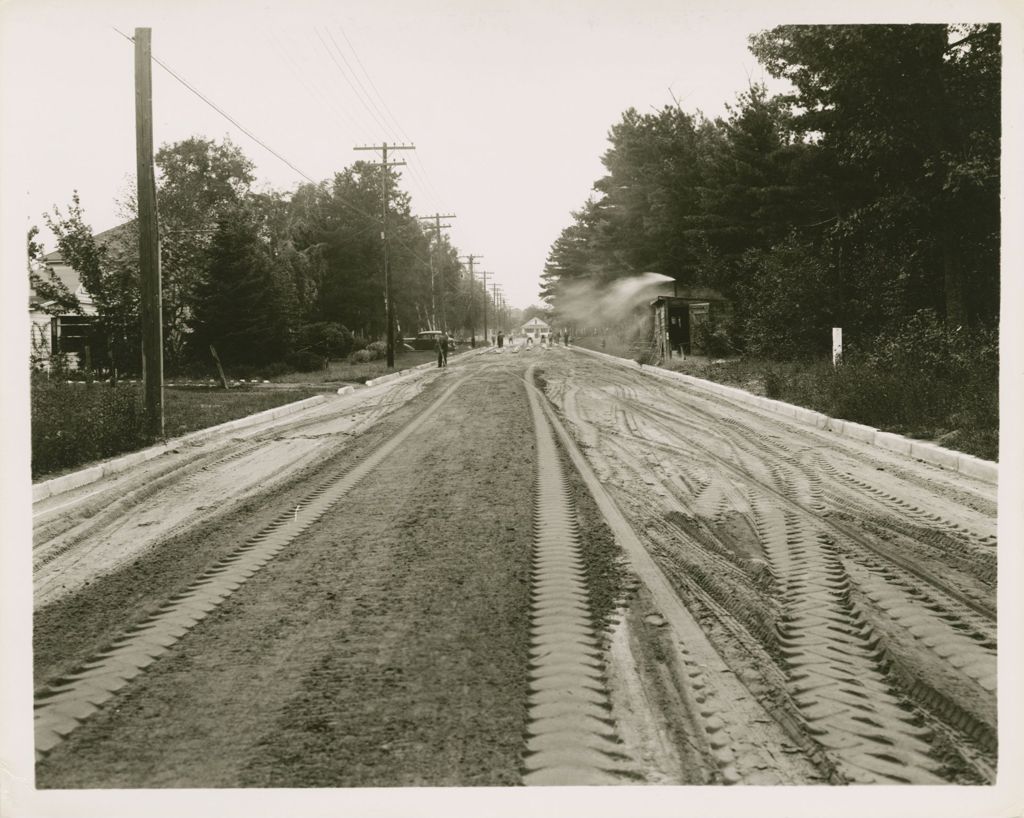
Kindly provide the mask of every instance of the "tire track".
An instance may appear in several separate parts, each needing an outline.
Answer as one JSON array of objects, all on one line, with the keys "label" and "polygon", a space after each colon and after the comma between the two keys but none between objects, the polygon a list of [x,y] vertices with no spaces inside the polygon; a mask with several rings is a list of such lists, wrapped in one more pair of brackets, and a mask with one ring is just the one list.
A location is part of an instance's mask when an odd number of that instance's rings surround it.
[{"label": "tire track", "polygon": [[[49,604],[82,587],[83,581],[98,573],[108,573],[136,558],[140,553],[207,523],[243,502],[253,490],[264,491],[289,479],[293,469],[325,458],[345,445],[341,437],[352,438],[373,425],[379,418],[407,402],[405,396],[422,388],[422,378],[367,398],[353,406],[349,400],[321,404],[299,418],[227,440],[193,454],[187,451],[170,455],[178,459],[168,467],[156,464],[137,475],[126,474],[102,491],[100,498],[86,497],[80,510],[37,529],[34,550],[34,589],[36,606]],[[213,494],[216,499],[204,505],[197,501],[199,487]],[[329,433],[331,438],[326,447],[309,431]]]},{"label": "tire track", "polygon": [[[724,661],[683,603],[669,578],[676,570],[660,568],[627,522],[549,408],[544,408],[574,463],[659,612],[649,614],[645,619],[656,627],[658,623],[670,625],[670,635],[664,640],[672,655],[667,664],[679,670],[668,673],[688,714],[681,739],[705,757],[716,783],[736,784],[798,783],[821,778],[820,769],[801,754],[798,746],[810,743],[800,732],[794,718],[777,705],[770,706],[759,699]],[[729,613],[711,599],[697,586],[693,586],[716,616],[729,628],[743,630]],[[746,632],[737,634],[745,648],[764,656]],[[828,761],[821,760],[828,776]],[[777,755],[772,748],[784,747]]]},{"label": "tire track", "polygon": [[782,618],[778,628],[780,648],[789,678],[789,689],[813,736],[833,756],[841,773],[855,783],[940,783],[936,762],[929,758],[929,732],[918,726],[920,721],[889,682],[882,666],[884,658],[869,627],[849,600],[849,577],[824,535],[812,535],[795,515],[784,515],[781,529],[764,530],[765,545],[779,581],[784,585]]},{"label": "tire track", "polygon": [[[907,700],[913,697],[942,721],[985,744],[984,730],[945,694],[907,677],[906,668],[892,665],[881,636],[867,620],[868,610],[877,611],[927,649],[935,660],[968,677],[982,695],[995,692],[995,643],[988,641],[984,623],[992,620],[991,606],[959,591],[935,572],[889,550],[881,533],[862,532],[841,518],[856,519],[865,502],[881,507],[888,516],[911,512],[892,526],[894,532],[947,556],[960,542],[965,550],[989,547],[993,539],[921,506],[921,500],[901,501],[895,495],[835,468],[822,468],[816,446],[794,447],[783,438],[756,430],[735,417],[719,417],[703,407],[717,402],[701,397],[670,408],[654,388],[641,393],[621,376],[593,378],[590,371],[567,413],[577,429],[589,425],[582,417],[589,389],[599,389],[614,405],[610,416],[593,416],[590,435],[599,438],[617,487],[634,499],[635,511],[659,540],[692,540],[703,559],[723,559],[718,531],[728,511],[743,510],[720,486],[743,486],[752,525],[764,550],[783,612],[776,639],[789,692],[810,731],[848,781],[862,783],[943,783],[943,770],[924,714]],[[651,464],[664,476],[653,489],[660,499],[665,485],[684,507],[688,490],[694,507],[703,494],[699,524],[671,535],[656,518],[664,504],[651,496]],[[704,465],[722,477],[703,486],[693,476]],[[686,458],[675,480],[663,454]],[[935,491],[923,479],[911,495],[926,491],[939,502]],[[928,537],[913,536],[914,525],[938,529]],[[633,473],[613,474],[624,464],[631,465]],[[761,644],[770,645],[756,630],[748,632]],[[686,576],[696,569],[688,563],[680,567]],[[982,565],[982,573],[994,572],[994,563]],[[723,617],[735,619],[727,604]]]},{"label": "tire track", "polygon": [[579,552],[579,530],[571,498],[571,489],[564,474],[550,428],[542,412],[534,388],[527,381],[527,390],[536,432],[537,450],[537,477],[535,482],[533,568],[531,578],[531,657],[527,734],[523,781],[526,785],[587,785],[623,783],[641,778],[629,758],[622,752],[611,714],[611,706],[603,678],[602,651],[590,615],[584,567]]},{"label": "tire track", "polygon": [[[742,480],[750,480],[798,513],[831,529],[833,533],[839,535],[863,548],[874,556],[883,558],[957,600],[983,616],[994,619],[995,611],[992,605],[952,587],[950,583],[940,578],[932,571],[910,561],[877,544],[873,539],[859,532],[851,525],[839,519],[835,513],[830,513],[826,519],[815,508],[791,496],[757,475],[756,471],[745,468],[715,453],[710,446],[689,439],[687,447],[663,443],[653,443],[640,436],[639,440],[650,446],[660,446],[690,455],[701,453],[720,469],[726,471]],[[820,502],[829,497],[825,490],[811,491],[811,497],[818,496]],[[850,516],[856,516],[858,507],[849,508]],[[828,511],[843,511],[843,505]],[[842,498],[836,498],[838,502],[843,503]],[[664,420],[653,421],[664,424]]]},{"label": "tire track", "polygon": [[272,523],[218,562],[182,591],[172,596],[148,618],[130,627],[107,647],[85,662],[76,670],[56,680],[36,694],[34,720],[37,759],[44,756],[158,658],[168,651],[193,627],[301,534],[415,432],[445,403],[464,381],[461,377],[404,428],[360,462],[325,481],[293,509],[286,510]]}]

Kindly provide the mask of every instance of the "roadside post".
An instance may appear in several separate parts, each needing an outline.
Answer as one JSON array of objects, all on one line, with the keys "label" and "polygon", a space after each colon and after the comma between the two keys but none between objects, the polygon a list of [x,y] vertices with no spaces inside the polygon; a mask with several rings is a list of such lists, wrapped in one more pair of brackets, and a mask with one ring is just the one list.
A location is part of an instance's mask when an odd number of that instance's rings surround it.
[{"label": "roadside post", "polygon": [[837,368],[840,364],[842,359],[842,328],[834,327],[832,330],[832,358],[833,366]]}]

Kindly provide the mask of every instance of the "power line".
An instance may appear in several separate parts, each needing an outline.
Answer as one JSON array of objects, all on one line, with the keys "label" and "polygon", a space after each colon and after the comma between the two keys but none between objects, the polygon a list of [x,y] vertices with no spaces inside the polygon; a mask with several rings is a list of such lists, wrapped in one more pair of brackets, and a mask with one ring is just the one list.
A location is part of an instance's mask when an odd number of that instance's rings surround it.
[{"label": "power line", "polygon": [[[251,139],[306,180],[315,186],[319,187],[321,183],[316,182],[312,177],[302,171],[286,158],[268,145],[251,131],[240,123],[161,60],[151,53],[150,58],[168,73],[173,78]],[[334,194],[334,198],[341,204],[358,214],[372,221],[376,221],[376,217],[356,205],[341,197]],[[425,265],[429,265],[429,261],[418,254],[397,236],[394,240],[414,258]],[[113,30],[130,42],[134,43],[134,38],[112,26]]]},{"label": "power line", "polygon": [[335,95],[329,93],[313,80],[317,73],[305,70],[291,53],[286,42],[275,33],[270,32],[274,42],[292,73],[307,90],[311,100],[319,107],[323,107],[333,115],[337,124],[341,125],[343,130],[350,128],[357,132],[365,129],[362,124],[354,117],[352,113],[340,106]]},{"label": "power line", "polygon": [[360,59],[354,46],[343,28],[335,18],[335,23],[338,27],[350,50],[359,67],[360,67],[384,108],[390,115],[393,122],[403,138],[407,141],[412,142],[411,138],[407,135],[388,105]]},{"label": "power line", "polygon": [[[352,90],[358,100],[381,128],[386,132],[390,130],[370,107],[362,97],[350,78],[318,30],[314,29],[314,31],[329,56],[343,78]],[[343,54],[341,54],[342,59],[345,59]]]},{"label": "power line", "polygon": [[[287,159],[268,145],[202,93],[179,75],[166,64],[154,55],[150,58],[181,84],[231,123],[242,132],[309,182],[317,184],[312,178],[298,168]],[[135,39],[115,28],[111,27],[118,33],[133,44]]]},{"label": "power line", "polygon": [[[398,132],[408,143],[413,141],[407,134],[390,107],[363,63],[353,43],[338,20],[334,16],[334,23],[340,31],[354,59],[385,110],[388,113]],[[410,171],[420,183],[425,194],[434,200],[434,209],[439,211],[442,198],[434,186],[425,165],[417,154],[409,164]],[[365,91],[365,87],[360,80],[360,85]],[[335,47],[340,49],[335,41]],[[346,65],[351,66],[346,59]],[[353,70],[353,75],[359,78]],[[367,97],[372,99],[367,91]]]},{"label": "power line", "polygon": [[[383,131],[399,141],[397,131],[387,123],[387,118],[379,106],[377,106],[366,87],[338,44],[330,30],[326,26],[324,29],[334,48],[334,52],[318,30],[314,31],[335,66],[363,108]],[[416,178],[426,198],[434,198],[428,182],[418,173],[416,165],[409,164],[409,170]],[[335,51],[344,63],[345,69],[335,56]],[[359,61],[353,49],[353,56]],[[432,204],[438,207],[435,200]],[[399,124],[398,131],[402,130]]]},{"label": "power line", "polygon": [[[357,72],[354,70],[337,43],[329,29],[325,29],[336,51],[345,63],[356,82],[362,91],[369,106],[364,103],[364,105],[376,118],[376,113],[380,114],[378,121],[386,130],[390,130],[392,136],[396,137],[399,135],[391,128],[386,123],[386,117],[380,109],[374,102],[372,98],[360,79]],[[406,138],[407,143],[413,140]]]}]

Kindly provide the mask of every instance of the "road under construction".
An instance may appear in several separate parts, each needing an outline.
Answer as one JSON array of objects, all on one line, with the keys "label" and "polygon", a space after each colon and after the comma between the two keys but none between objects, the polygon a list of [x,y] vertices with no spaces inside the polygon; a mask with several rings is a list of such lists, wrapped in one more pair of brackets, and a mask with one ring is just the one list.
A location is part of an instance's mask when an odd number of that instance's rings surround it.
[{"label": "road under construction", "polygon": [[885,446],[709,387],[572,347],[466,351],[444,369],[426,368],[318,401],[280,418],[207,436],[35,502],[33,557],[36,776],[39,788],[455,786],[542,784],[989,784],[997,771],[996,494],[994,471],[925,461],[907,447]]}]

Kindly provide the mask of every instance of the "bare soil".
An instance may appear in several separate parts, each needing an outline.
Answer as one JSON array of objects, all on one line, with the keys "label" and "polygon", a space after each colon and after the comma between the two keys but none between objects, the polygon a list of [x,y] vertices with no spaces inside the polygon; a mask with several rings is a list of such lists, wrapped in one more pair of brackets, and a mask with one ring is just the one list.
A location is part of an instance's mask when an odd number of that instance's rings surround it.
[{"label": "bare soil", "polygon": [[[469,378],[399,457],[375,471],[297,542],[241,588],[140,679],[123,698],[78,729],[38,767],[39,787],[494,785],[517,783],[525,710],[528,571],[533,454],[532,433],[522,385],[498,372]],[[142,576],[153,577],[149,589],[136,589],[131,598],[155,596],[174,583],[158,566],[172,565],[194,540],[183,540],[75,601],[58,604],[64,617],[42,610],[39,638],[41,677],[58,664],[58,632],[71,616],[86,613],[81,642],[101,643],[116,612],[126,614],[126,589]],[[241,512],[205,534],[212,542],[207,559],[230,545],[232,528],[255,529],[257,520]],[[380,439],[438,391],[442,378],[372,433]],[[278,509],[289,502],[288,490],[248,505]],[[173,572],[186,577],[193,567],[178,565]],[[110,611],[89,615],[89,604]]]}]

